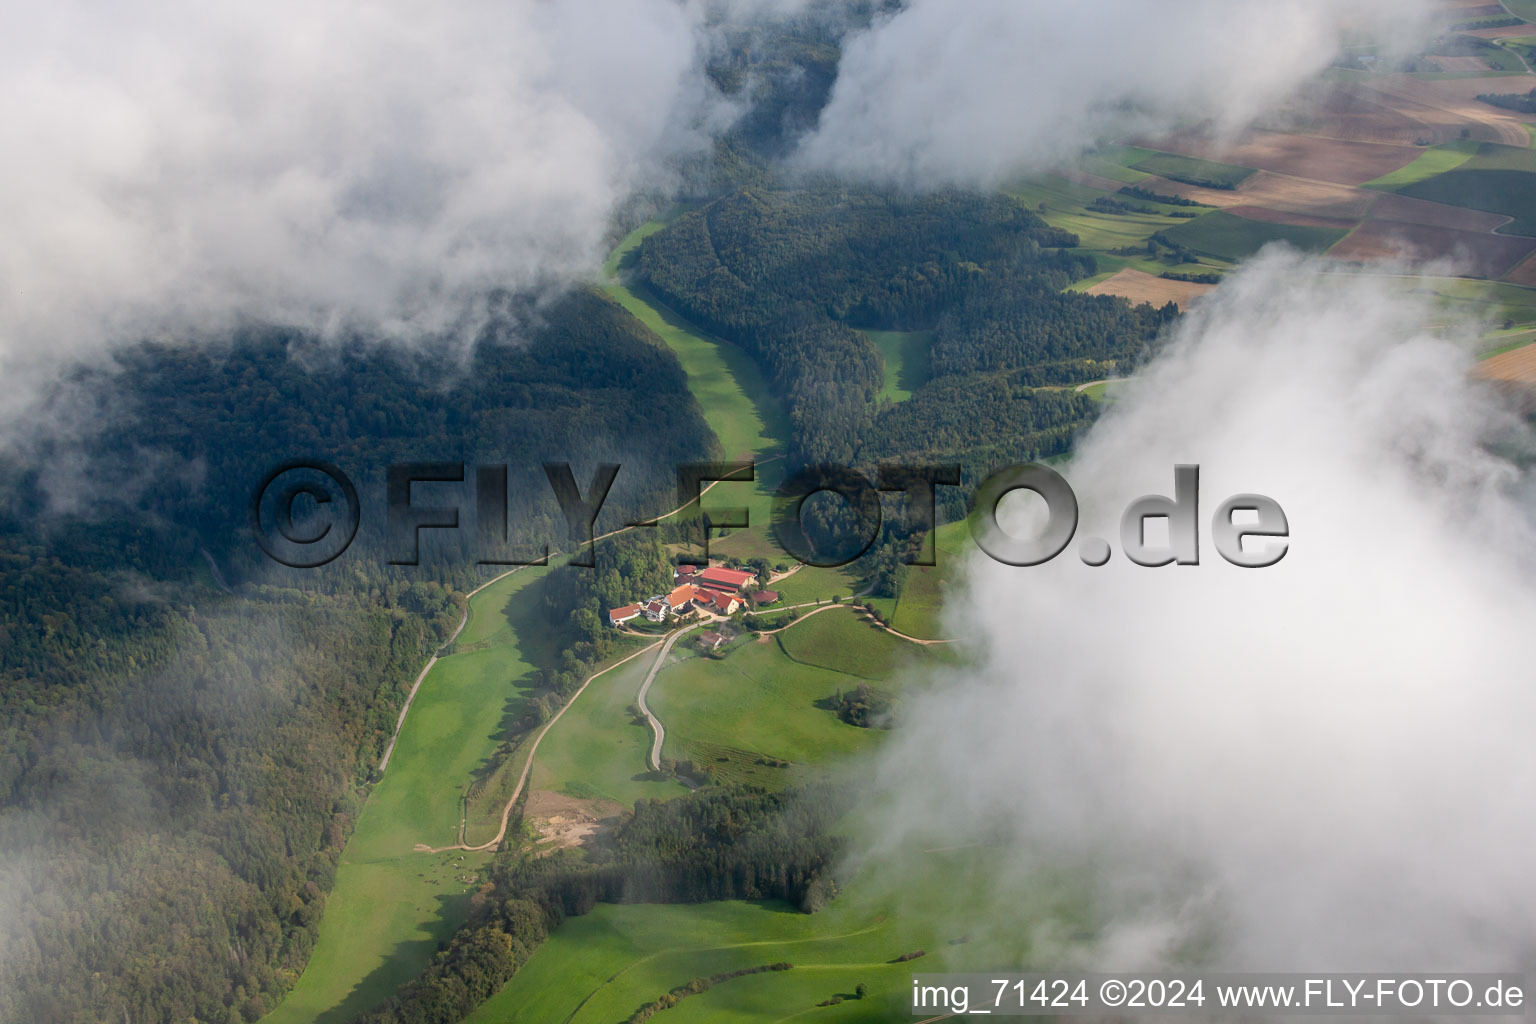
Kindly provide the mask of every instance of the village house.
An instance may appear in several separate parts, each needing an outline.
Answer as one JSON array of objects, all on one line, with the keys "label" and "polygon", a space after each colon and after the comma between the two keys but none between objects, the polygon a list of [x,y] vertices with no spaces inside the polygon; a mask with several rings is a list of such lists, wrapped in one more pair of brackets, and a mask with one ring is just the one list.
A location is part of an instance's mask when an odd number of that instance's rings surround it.
[{"label": "village house", "polygon": [[775,603],[779,600],[780,596],[777,592],[765,590],[754,591],[749,597],[754,607],[760,607],[766,605]]},{"label": "village house", "polygon": [[642,610],[645,616],[649,621],[658,623],[665,621],[668,613],[668,604],[658,597],[652,599],[645,604]]},{"label": "village house", "polygon": [[681,616],[690,612],[698,597],[699,593],[697,589],[690,585],[684,584],[673,589],[664,601],[673,613]]},{"label": "village house", "polygon": [[721,615],[731,615],[741,606],[742,602],[736,595],[717,590],[699,590],[697,600],[704,602],[700,605],[706,610]]},{"label": "village house", "polygon": [[699,645],[706,650],[714,651],[726,643],[728,638],[720,633],[711,631],[703,633],[699,638]]},{"label": "village house", "polygon": [[609,622],[611,626],[617,627],[638,617],[641,613],[641,607],[637,604],[632,604],[612,609],[608,613]]}]

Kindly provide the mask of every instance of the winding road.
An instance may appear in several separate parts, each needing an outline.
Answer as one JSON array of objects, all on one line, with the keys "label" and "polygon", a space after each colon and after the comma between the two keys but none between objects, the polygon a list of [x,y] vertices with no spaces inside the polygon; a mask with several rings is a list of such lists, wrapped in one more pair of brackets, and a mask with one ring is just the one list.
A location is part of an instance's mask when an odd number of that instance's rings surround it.
[{"label": "winding road", "polygon": [[699,622],[678,630],[668,636],[639,690],[636,703],[648,722],[653,732],[653,743],[648,759],[648,767],[654,771],[659,770],[661,752],[665,736],[665,730],[661,722],[651,711],[646,702],[646,696],[668,653],[679,638],[704,624]]}]

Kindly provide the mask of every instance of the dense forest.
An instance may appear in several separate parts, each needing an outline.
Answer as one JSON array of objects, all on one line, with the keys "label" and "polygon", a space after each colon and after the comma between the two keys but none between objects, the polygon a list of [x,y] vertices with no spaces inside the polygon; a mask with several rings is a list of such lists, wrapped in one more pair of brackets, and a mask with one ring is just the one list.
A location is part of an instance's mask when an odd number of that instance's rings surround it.
[{"label": "dense forest", "polygon": [[[1097,406],[1074,386],[1134,371],[1177,311],[1062,290],[1096,271],[1094,257],[1076,252],[1077,238],[1052,227],[1008,196],[949,191],[909,196],[821,185],[807,189],[741,187],[680,217],[645,240],[632,267],[638,285],[707,331],[738,344],[754,357],[788,408],[791,423],[790,466],[825,463],[872,468],[894,460],[961,465],[964,484],[973,485],[998,466],[1060,454],[1096,414]],[[866,330],[932,332],[925,378],[904,402],[881,399],[885,362]],[[807,506],[804,529],[818,551],[845,548],[849,525],[837,506]],[[946,519],[964,514],[960,490],[942,489]],[[898,526],[887,526],[882,549],[905,543]]]},{"label": "dense forest", "polygon": [[[331,350],[279,332],[251,332],[221,347],[146,345],[124,352],[117,368],[80,371],[52,398],[55,414],[84,403],[101,417],[68,441],[54,433],[26,461],[0,466],[0,1000],[3,1022],[251,1020],[272,1006],[305,965],[340,850],[412,679],[460,620],[464,590],[480,577],[466,561],[392,569],[383,550],[383,468],[392,461],[461,459],[510,465],[509,527],[518,546],[570,547],[540,462],[571,460],[582,488],[594,463],[621,463],[602,523],[657,514],[675,499],[675,464],[711,456],[713,443],[671,352],[631,318],[596,293],[581,291],[489,331],[463,362],[374,345]],[[264,560],[245,529],[247,495],[268,466],[291,455],[329,459],[355,477],[364,507],[360,537],[344,557],[319,570],[287,570]],[[465,492],[466,527],[475,500]]]},{"label": "dense forest", "polygon": [[[1175,310],[1133,307],[1122,299],[1061,292],[1065,286],[1094,272],[1093,258],[1070,251],[1078,242],[1006,196],[955,192],[908,196],[826,187],[796,190],[744,188],[684,215],[641,246],[637,274],[656,296],[704,328],[742,346],[753,355],[790,408],[793,461],[851,464],[942,452],[978,466],[997,457],[1019,458],[1054,453],[1092,415],[1091,403],[1029,401],[1025,390],[1073,385],[1133,368]],[[882,403],[883,360],[865,330],[934,330],[929,381],[906,403]],[[987,452],[978,459],[973,430],[957,434],[955,423],[975,420],[987,437]],[[1013,407],[1031,409],[1021,418],[989,397],[1011,386]],[[1010,370],[1006,380],[986,376]]]},{"label": "dense forest", "polygon": [[829,871],[840,847],[832,829],[846,805],[843,796],[824,788],[768,793],[748,788],[712,788],[673,800],[637,802],[632,815],[590,849],[570,849],[542,857],[520,850],[502,854],[473,903],[470,919],[424,974],[383,1005],[361,1016],[355,1024],[452,1024],[502,987],[562,919],[587,913],[599,902],[699,902],[724,899],[781,900],[813,913],[836,891]]}]

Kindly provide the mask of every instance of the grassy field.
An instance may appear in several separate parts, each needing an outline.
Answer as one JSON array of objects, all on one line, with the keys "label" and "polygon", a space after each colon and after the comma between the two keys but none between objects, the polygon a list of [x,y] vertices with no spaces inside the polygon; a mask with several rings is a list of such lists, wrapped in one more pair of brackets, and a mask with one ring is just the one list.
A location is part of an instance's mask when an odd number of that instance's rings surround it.
[{"label": "grassy field", "polygon": [[521,629],[508,616],[526,611],[545,569],[523,569],[489,587],[471,600],[470,617],[451,654],[441,659],[421,684],[387,769],[366,800],[343,856],[310,962],[295,987],[265,1020],[271,1024],[339,1024],[384,998],[424,968],[440,942],[449,937],[465,917],[471,885],[461,879],[477,874],[487,860],[484,854],[423,854],[412,850],[416,843],[443,845],[456,842],[463,790],[494,749],[506,714],[517,712],[523,692],[519,684],[533,669],[518,644],[541,631]]},{"label": "grassy field", "polygon": [[1083,394],[1097,401],[1112,401],[1118,390],[1124,386],[1124,381],[1107,380],[1088,385],[1081,390]]},{"label": "grassy field", "polygon": [[802,664],[843,672],[873,682],[883,682],[890,679],[897,665],[911,657],[910,644],[890,635],[864,617],[850,610],[837,609],[819,613],[776,635],[775,639],[787,657]]},{"label": "grassy field", "polygon": [[1513,170],[1529,172],[1536,172],[1536,151],[1526,148],[1487,143],[1479,146],[1474,156],[1466,165],[1467,170]]},{"label": "grassy field", "polygon": [[1400,187],[1397,191],[1403,195],[1508,216],[1514,221],[1499,228],[1499,233],[1531,236],[1536,234],[1536,150],[1492,144],[1484,144],[1477,147],[1476,153],[1455,169]]},{"label": "grassy field", "polygon": [[[820,568],[812,566],[803,566],[791,575],[772,585],[772,589],[780,594],[779,606],[784,606],[824,600],[839,596],[848,598],[862,589],[856,567],[851,565],[837,568]],[[772,607],[764,611],[771,613]]]},{"label": "grassy field", "polygon": [[651,746],[651,732],[646,724],[636,722],[626,709],[634,700],[654,656],[648,653],[627,664],[592,681],[541,741],[531,778],[533,788],[554,790],[585,799],[601,799],[628,806],[638,799],[666,799],[686,792],[677,781],[658,781],[647,777],[646,758]]},{"label": "grassy field", "polygon": [[1461,314],[1511,320],[1515,325],[1528,325],[1536,322],[1536,289],[1529,288],[1504,282],[1494,282],[1456,278],[1425,278],[1416,280],[1412,284],[1413,288],[1431,293],[1449,309]]},{"label": "grassy field", "polygon": [[[878,738],[877,732],[846,724],[816,703],[860,682],[856,675],[791,660],[773,637],[734,648],[722,658],[707,658],[674,651],[671,662],[659,672],[647,701],[666,728],[665,756],[699,759],[698,743],[714,744],[805,765],[816,765],[869,748]],[[865,627],[856,642],[872,647],[903,642]],[[804,628],[825,616],[850,615],[835,609],[795,624],[788,632]],[[850,662],[864,658],[862,654],[849,652]]]},{"label": "grassy field", "polygon": [[[1050,225],[1078,235],[1082,249],[1105,251],[1144,244],[1149,235],[1168,228],[1173,221],[1158,213],[1106,214],[1088,209],[1095,200],[1103,198],[1126,199],[1113,193],[1053,177],[1014,185],[1009,191],[1039,213]],[[1134,205],[1153,208],[1151,204],[1138,200],[1126,200]]]},{"label": "grassy field", "polygon": [[1253,169],[1209,161],[1197,158],[1158,152],[1144,157],[1132,165],[1134,169],[1188,184],[1219,189],[1234,189],[1254,173]]},{"label": "grassy field", "polygon": [[704,501],[705,507],[748,507],[753,530],[736,532],[724,541],[711,541],[712,552],[741,557],[784,557],[765,532],[771,513],[771,496],[780,479],[777,463],[767,461],[783,454],[782,439],[788,435],[783,409],[772,396],[755,363],[743,350],[702,332],[642,290],[620,280],[620,268],[646,236],[666,226],[662,221],[652,221],[630,233],[615,249],[606,262],[603,290],[671,347],[688,376],[689,387],[700,404],[705,420],[718,438],[725,457],[732,460],[751,459],[758,463],[756,483],[720,483]]},{"label": "grassy field", "polygon": [[1460,141],[1427,149],[1411,163],[1384,176],[1364,183],[1361,187],[1385,191],[1397,191],[1406,186],[1414,184],[1460,167],[1475,156],[1479,147],[1478,142]]},{"label": "grassy field", "polygon": [[936,538],[936,566],[910,566],[900,595],[897,599],[881,598],[867,599],[897,631],[921,639],[945,639],[941,617],[944,592],[957,581],[963,558],[975,549],[967,524],[963,520],[938,527]]},{"label": "grassy field", "polygon": [[1252,255],[1271,242],[1282,241],[1305,251],[1322,252],[1348,234],[1342,229],[1280,224],[1251,220],[1221,211],[1216,211],[1167,230],[1164,236],[1183,246],[1227,260],[1239,260]]},{"label": "grassy field", "polygon": [[[659,1018],[667,1024],[763,1024],[792,1020],[871,1024],[907,1019],[912,973],[1006,968],[1032,960],[1027,928],[1014,926],[984,931],[986,915],[966,909],[996,906],[999,894],[988,886],[995,851],[971,847],[921,852],[903,872],[915,885],[868,873],[853,878],[829,908],[811,916],[777,903],[724,902],[698,905],[600,905],[590,914],[566,921],[507,986],[468,1019],[471,1024],[500,1024],[513,1020],[574,1024],[614,1024],[657,996],[696,977],[783,961],[795,965],[791,970],[733,979],[685,1000]],[[1012,922],[1051,917],[1073,933],[1092,925],[1082,914],[1080,896],[1070,883],[1045,886],[1007,898]],[[816,1005],[837,995],[851,996],[862,983],[869,995],[823,1008]],[[928,954],[915,962],[893,962],[916,949]]]},{"label": "grassy field", "polygon": [[1536,0],[1503,0],[1503,5],[1510,14],[1530,22],[1536,22]]},{"label": "grassy field", "polygon": [[884,385],[878,397],[895,402],[903,401],[930,379],[929,351],[933,340],[933,331],[904,332],[868,330],[864,332],[881,352],[884,360]]}]

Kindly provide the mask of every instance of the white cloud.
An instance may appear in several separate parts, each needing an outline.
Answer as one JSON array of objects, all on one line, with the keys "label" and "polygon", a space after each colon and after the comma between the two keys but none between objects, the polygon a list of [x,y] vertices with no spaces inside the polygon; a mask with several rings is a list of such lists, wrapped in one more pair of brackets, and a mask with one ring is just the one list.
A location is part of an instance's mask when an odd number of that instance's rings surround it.
[{"label": "white cloud", "polygon": [[1121,0],[980,0],[962,5],[936,0],[915,0],[847,44],[834,93],[816,133],[805,141],[799,157],[805,166],[902,185],[992,184],[1025,168],[1047,166],[1120,132],[1164,128],[1184,120],[1212,120],[1220,131],[1241,127],[1327,65],[1338,50],[1341,31],[1369,29],[1389,38],[1410,36],[1427,7],[1425,0],[1170,0],[1154,3]]},{"label": "white cloud", "polygon": [[662,158],[699,142],[690,132],[710,101],[697,70],[698,6],[666,0],[352,5],[327,0],[216,7],[177,0],[127,6],[79,1],[8,9],[0,18],[0,126],[6,157],[0,177],[0,372],[145,334],[213,331],[248,318],[325,329],[354,325],[409,336],[452,328],[489,289],[535,287],[589,273],[600,257],[614,205],[635,189],[664,182]]},{"label": "white cloud", "polygon": [[[1536,891],[1528,867],[1536,832],[1523,811],[1536,781],[1529,626],[1536,614],[1531,482],[1486,446],[1491,437],[1532,450],[1531,438],[1470,382],[1465,347],[1422,330],[1426,312],[1404,287],[1320,271],[1311,261],[1272,253],[1251,263],[1178,327],[1173,345],[1092,431],[1064,472],[1083,505],[1078,537],[1112,537],[1117,551],[1106,568],[1085,567],[1074,545],[1047,566],[1014,569],[978,556],[952,627],[984,634],[978,669],[938,680],[933,696],[915,701],[881,761],[883,786],[899,804],[869,836],[870,849],[926,848],[993,830],[1008,837],[1015,877],[1043,879],[1042,866],[1088,865],[1106,925],[1094,960],[1110,970],[1156,965],[1213,927],[1219,937],[1206,951],[1219,966],[1254,970],[1517,969],[1536,940]],[[1142,493],[1172,494],[1174,464],[1200,463],[1201,565],[1147,569],[1129,564],[1118,548],[1120,511]],[[1209,539],[1211,517],[1221,500],[1240,491],[1267,494],[1285,507],[1292,533],[1289,554],[1270,569],[1239,569],[1219,559]],[[1011,926],[1046,940],[1060,919],[1013,915]]]}]

